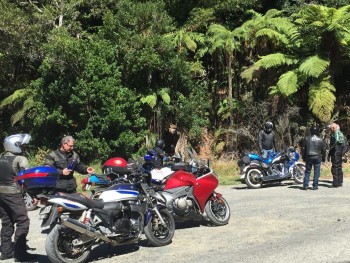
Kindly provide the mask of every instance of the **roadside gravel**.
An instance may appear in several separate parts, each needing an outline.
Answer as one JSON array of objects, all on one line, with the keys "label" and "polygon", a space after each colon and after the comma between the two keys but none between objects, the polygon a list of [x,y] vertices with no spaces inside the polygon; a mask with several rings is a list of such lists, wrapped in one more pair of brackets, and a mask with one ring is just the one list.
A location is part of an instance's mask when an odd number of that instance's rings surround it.
[{"label": "roadside gravel", "polygon": [[[318,262],[341,263],[350,262],[350,179],[346,177],[343,188],[330,188],[331,181],[321,180],[318,191],[309,190],[305,191],[300,189],[301,185],[296,185],[291,182],[284,184],[271,186],[255,190],[247,189],[245,185],[231,186],[220,186],[217,192],[221,192],[230,205],[231,209],[231,219],[228,225],[221,227],[214,227],[203,225],[201,219],[196,217],[183,221],[177,221],[177,227],[172,244],[164,247],[149,247],[144,236],[137,245],[110,247],[106,245],[101,245],[94,248],[91,254],[90,261],[132,263],[139,262],[163,262],[172,263],[187,262],[200,263],[242,262],[247,263],[266,262],[271,263],[296,262]],[[30,232],[28,236],[30,247],[36,247],[35,253],[39,254],[39,262],[49,262],[45,252],[45,242],[46,234],[41,233],[38,217],[38,210],[29,212],[31,223]],[[6,260],[5,262],[13,262],[13,260]]]}]

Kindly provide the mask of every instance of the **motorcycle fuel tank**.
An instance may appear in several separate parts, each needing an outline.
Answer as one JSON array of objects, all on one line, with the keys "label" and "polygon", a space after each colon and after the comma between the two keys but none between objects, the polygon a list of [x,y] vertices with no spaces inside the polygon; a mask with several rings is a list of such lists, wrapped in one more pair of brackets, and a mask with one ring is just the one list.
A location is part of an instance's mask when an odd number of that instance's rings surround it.
[{"label": "motorcycle fuel tank", "polygon": [[103,192],[101,194],[99,198],[103,200],[105,202],[114,202],[128,200],[137,200],[139,195],[139,191],[134,184],[123,183],[125,184],[117,184],[112,186],[108,188]]}]

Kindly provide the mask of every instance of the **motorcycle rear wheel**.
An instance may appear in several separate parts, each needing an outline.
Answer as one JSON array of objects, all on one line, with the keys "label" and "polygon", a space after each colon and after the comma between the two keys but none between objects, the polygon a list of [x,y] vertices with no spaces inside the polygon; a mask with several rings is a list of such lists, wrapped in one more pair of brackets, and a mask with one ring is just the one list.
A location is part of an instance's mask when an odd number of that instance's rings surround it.
[{"label": "motorcycle rear wheel", "polygon": [[164,246],[170,244],[174,235],[175,229],[175,222],[173,216],[169,211],[165,209],[162,209],[159,211],[167,226],[165,227],[162,225],[160,220],[156,214],[154,213],[148,223],[144,228],[144,232],[146,237],[152,246]]},{"label": "motorcycle rear wheel", "polygon": [[246,172],[245,181],[245,182],[249,188],[254,189],[256,189],[261,188],[262,182],[262,181],[261,177],[263,176],[262,172],[258,169],[251,169]]},{"label": "motorcycle rear wheel", "polygon": [[37,204],[33,204],[34,199],[31,195],[26,192],[23,195],[23,200],[25,204],[27,212],[28,211],[32,211],[36,209],[37,208]]},{"label": "motorcycle rear wheel", "polygon": [[206,214],[210,221],[212,225],[217,226],[222,226],[227,224],[230,218],[230,208],[228,202],[222,197],[220,198],[210,198],[206,204],[205,206],[205,210]]},{"label": "motorcycle rear wheel", "polygon": [[293,177],[294,177],[294,181],[299,184],[302,184],[303,182],[306,168],[305,164],[301,163],[300,163],[296,164],[296,165],[295,169],[292,169]]},{"label": "motorcycle rear wheel", "polygon": [[77,251],[77,248],[73,246],[72,241],[81,235],[81,234],[71,229],[69,229],[61,225],[56,225],[52,230],[47,236],[45,244],[45,249],[50,262],[55,263],[67,262],[74,263],[81,263],[85,262],[88,258],[91,251],[91,247],[87,247],[81,246]]}]

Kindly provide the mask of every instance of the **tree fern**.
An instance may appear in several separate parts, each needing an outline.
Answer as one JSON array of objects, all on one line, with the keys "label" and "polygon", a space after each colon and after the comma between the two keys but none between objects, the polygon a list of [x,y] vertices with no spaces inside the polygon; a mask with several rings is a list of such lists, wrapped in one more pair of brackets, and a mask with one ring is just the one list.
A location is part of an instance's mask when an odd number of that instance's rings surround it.
[{"label": "tree fern", "polygon": [[321,58],[317,55],[309,57],[303,61],[299,67],[299,71],[308,76],[314,77],[316,78],[322,75],[328,67],[329,65],[329,61]]},{"label": "tree fern", "polygon": [[289,42],[288,38],[284,35],[274,30],[266,28],[265,28],[258,31],[255,36],[258,37],[265,36],[269,38],[269,39],[273,39],[279,42],[283,43],[287,45]]},{"label": "tree fern", "polygon": [[13,106],[27,98],[27,97],[31,95],[31,90],[27,88],[23,88],[25,89],[20,89],[15,91],[14,93],[3,100],[0,105],[0,108],[3,109],[3,108]]}]

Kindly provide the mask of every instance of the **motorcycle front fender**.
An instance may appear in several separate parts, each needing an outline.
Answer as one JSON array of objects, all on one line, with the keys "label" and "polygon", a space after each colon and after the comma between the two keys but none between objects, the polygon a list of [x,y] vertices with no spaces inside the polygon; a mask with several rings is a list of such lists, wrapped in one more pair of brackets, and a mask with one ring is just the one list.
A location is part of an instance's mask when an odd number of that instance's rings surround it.
[{"label": "motorcycle front fender", "polygon": [[145,223],[144,225],[146,226],[148,224],[152,217],[155,212],[154,209],[159,210],[157,211],[159,211],[163,209],[167,209],[165,208],[167,207],[161,204],[157,204],[155,208],[153,209],[151,208],[149,208],[145,215]]}]

